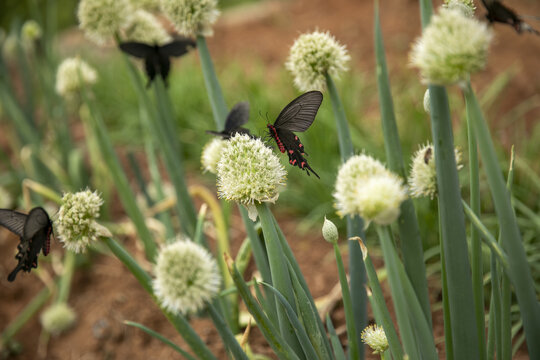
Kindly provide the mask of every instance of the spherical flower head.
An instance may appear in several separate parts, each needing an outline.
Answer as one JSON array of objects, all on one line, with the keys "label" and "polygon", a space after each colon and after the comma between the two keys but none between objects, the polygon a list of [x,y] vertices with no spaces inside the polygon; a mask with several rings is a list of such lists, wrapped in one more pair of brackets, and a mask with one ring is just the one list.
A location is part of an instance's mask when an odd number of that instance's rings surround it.
[{"label": "spherical flower head", "polygon": [[39,24],[34,20],[27,20],[23,25],[21,31],[21,37],[23,41],[23,43],[27,43],[30,44],[41,38],[42,34],[42,30]]},{"label": "spherical flower head", "polygon": [[98,237],[103,235],[104,228],[95,221],[99,216],[99,211],[103,201],[97,192],[92,192],[88,190],[75,193],[65,193],[62,199],[62,204],[58,213],[58,218],[55,223],[55,227],[60,241],[64,243],[64,247],[77,253],[82,252],[89,246],[91,242],[96,241]]},{"label": "spherical flower head", "polygon": [[203,308],[206,302],[211,300],[219,291],[221,280],[216,261],[206,249],[191,241],[180,240],[165,246],[160,250],[155,267],[155,278],[153,282],[154,293],[165,308],[174,313],[186,314],[195,312]]},{"label": "spherical flower head", "polygon": [[400,205],[407,197],[406,188],[399,177],[386,169],[381,163],[367,155],[363,154],[351,157],[339,170],[334,191],[335,205],[339,216],[352,215],[358,215],[364,218],[367,227],[372,220],[381,225],[387,225],[396,220],[400,212]]},{"label": "spherical flower head", "polygon": [[335,38],[328,32],[322,32],[317,31],[301,35],[294,43],[291,48],[289,56],[285,65],[294,77],[294,84],[300,91],[317,90],[324,91],[326,88],[326,74],[337,78],[347,70],[347,65],[350,59],[345,46],[339,44]]},{"label": "spherical flower head", "polygon": [[[437,193],[437,184],[435,158],[435,152],[432,144],[428,143],[414,153],[409,180],[409,191],[411,196],[416,198],[428,196],[432,199]],[[455,158],[458,171],[464,166],[461,163],[462,159],[461,152],[457,147],[455,150]]]},{"label": "spherical flower head", "polygon": [[79,26],[88,38],[98,44],[102,44],[111,39],[123,28],[129,24],[131,15],[133,13],[133,9],[129,0],[81,0],[78,7],[77,14],[79,22]]},{"label": "spherical flower head", "polygon": [[217,171],[217,165],[221,157],[223,150],[227,143],[226,140],[219,138],[214,138],[205,145],[202,151],[201,158],[201,164],[204,172],[210,172],[216,175]]},{"label": "spherical flower head", "polygon": [[338,230],[336,226],[333,222],[329,220],[325,217],[324,222],[322,229],[323,238],[327,241],[331,243],[337,243],[339,237]]},{"label": "spherical flower head", "polygon": [[130,22],[126,27],[124,31],[126,41],[132,41],[150,44],[162,45],[172,40],[171,38],[160,22],[157,19],[154,15],[147,11],[140,9],[133,14]]},{"label": "spherical flower head", "polygon": [[170,19],[175,26],[178,32],[186,36],[209,36],[213,35],[213,31],[212,26],[216,21],[219,15],[219,11],[217,8],[217,0],[161,0],[161,9]]},{"label": "spherical flower head", "polygon": [[131,3],[134,8],[148,10],[148,11],[152,11],[159,10],[160,6],[160,0],[130,0]]},{"label": "spherical flower head", "polygon": [[387,338],[385,333],[382,327],[375,324],[371,324],[362,331],[361,336],[362,341],[373,349],[373,353],[378,354],[382,354],[387,350],[389,346]]},{"label": "spherical flower head", "polygon": [[444,8],[451,9],[455,9],[460,11],[466,16],[473,19],[476,8],[473,1],[471,0],[445,0],[443,6]]},{"label": "spherical flower head", "polygon": [[54,335],[58,334],[68,329],[75,323],[76,317],[74,310],[65,303],[58,303],[49,307],[42,312],[40,316],[40,321],[44,329],[48,332]]},{"label": "spherical flower head", "polygon": [[276,155],[259,139],[254,139],[245,134],[236,134],[227,143],[222,152],[221,158],[217,165],[217,185],[219,197],[231,201],[235,201],[250,206],[256,202],[275,202],[279,196],[279,192],[285,184],[286,172]]},{"label": "spherical flower head", "polygon": [[441,8],[438,14],[433,16],[430,23],[425,29],[422,36],[415,43],[410,54],[411,65],[420,68],[421,78],[424,83],[443,85],[450,85],[468,80],[470,74],[478,71],[484,68],[487,60],[488,48],[492,38],[492,33],[485,24],[466,16],[459,10]]},{"label": "spherical flower head", "polygon": [[97,75],[96,71],[79,57],[66,58],[59,66],[56,75],[56,92],[67,99],[73,98],[85,84],[91,85],[97,82]]}]

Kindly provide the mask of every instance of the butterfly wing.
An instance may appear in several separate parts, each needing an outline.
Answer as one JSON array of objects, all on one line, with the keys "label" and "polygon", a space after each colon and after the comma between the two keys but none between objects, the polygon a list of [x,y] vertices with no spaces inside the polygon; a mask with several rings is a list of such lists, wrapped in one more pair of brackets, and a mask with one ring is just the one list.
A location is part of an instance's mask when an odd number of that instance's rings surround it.
[{"label": "butterfly wing", "polygon": [[249,111],[250,107],[248,102],[239,102],[232,108],[227,117],[225,125],[225,131],[230,132],[240,127],[248,122],[249,118]]},{"label": "butterfly wing", "polygon": [[124,52],[132,56],[139,58],[145,59],[149,57],[156,52],[155,47],[143,43],[133,42],[124,42],[119,45],[120,49]]},{"label": "butterfly wing", "polygon": [[25,223],[28,215],[20,213],[19,212],[7,209],[0,209],[0,225],[6,227],[6,228],[20,237],[23,237],[23,231]]},{"label": "butterfly wing", "polygon": [[173,56],[178,57],[183,55],[188,52],[192,48],[196,48],[196,43],[192,39],[186,38],[182,38],[173,41],[160,47],[159,48],[159,53],[163,55],[168,57]]},{"label": "butterfly wing", "polygon": [[48,215],[44,209],[40,207],[36,207],[31,210],[27,217],[24,225],[23,236],[24,239],[30,239],[34,237],[39,231],[43,231],[44,229],[49,227],[51,222]]},{"label": "butterfly wing", "polygon": [[322,102],[323,96],[321,92],[317,91],[311,91],[301,95],[288,104],[279,114],[274,124],[274,127],[284,129],[295,132],[302,132],[308,129],[313,122],[320,106]]}]

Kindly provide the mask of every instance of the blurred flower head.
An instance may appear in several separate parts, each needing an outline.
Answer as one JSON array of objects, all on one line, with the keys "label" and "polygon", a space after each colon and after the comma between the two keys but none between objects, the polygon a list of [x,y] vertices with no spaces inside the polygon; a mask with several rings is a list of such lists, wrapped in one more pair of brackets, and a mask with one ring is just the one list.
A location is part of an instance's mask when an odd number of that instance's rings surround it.
[{"label": "blurred flower head", "polygon": [[473,1],[471,0],[445,0],[443,6],[444,7],[450,9],[455,9],[460,11],[466,16],[470,18],[474,17],[474,15],[476,8]]},{"label": "blurred flower head", "polygon": [[34,20],[27,20],[23,25],[21,31],[21,37],[23,44],[27,47],[33,47],[34,42],[38,40],[42,37],[42,30],[39,24]]},{"label": "blurred flower head", "polygon": [[217,7],[217,0],[161,0],[161,9],[170,19],[180,34],[190,37],[199,36],[209,36],[213,35],[213,31],[212,26],[216,21],[220,13]]},{"label": "blurred flower head", "polygon": [[386,335],[382,327],[375,324],[371,324],[362,331],[361,336],[362,341],[366,344],[372,349],[374,354],[382,354],[388,349],[389,345],[387,340]]},{"label": "blurred flower head", "polygon": [[336,226],[332,221],[328,220],[325,215],[323,226],[322,229],[323,238],[327,241],[331,243],[337,243],[337,242],[339,238],[338,230]]},{"label": "blurred flower head", "polygon": [[79,253],[85,251],[92,241],[96,241],[99,236],[105,235],[106,230],[100,225],[96,221],[99,216],[99,211],[103,201],[97,192],[92,192],[88,190],[75,193],[65,193],[62,199],[62,204],[58,213],[58,218],[55,222],[55,226],[58,234],[59,240],[64,243],[64,247],[74,252]]},{"label": "blurred flower head", "polygon": [[208,171],[214,174],[218,173],[217,172],[217,165],[221,157],[224,148],[227,144],[226,140],[221,139],[216,137],[209,141],[204,147],[202,151],[201,157],[201,161],[202,167],[204,172]]},{"label": "blurred flower head", "polygon": [[369,156],[363,154],[350,157],[340,168],[336,180],[334,196],[337,212],[340,216],[351,215],[360,215],[366,222],[366,227],[372,221],[380,225],[387,225],[396,220],[400,212],[400,205],[407,197],[406,189],[400,177],[389,171],[378,161]]},{"label": "blurred flower head", "polygon": [[486,64],[489,45],[492,38],[492,33],[485,24],[475,19],[463,15],[462,11],[454,9],[441,8],[438,14],[434,15],[420,38],[414,44],[410,54],[410,60],[412,65],[420,69],[421,78],[424,83],[443,85],[449,85],[467,81],[470,75],[484,68]]},{"label": "blurred flower head", "polygon": [[159,10],[160,6],[160,0],[130,0],[131,3],[133,7],[137,9],[141,9],[151,11]]},{"label": "blurred flower head", "polygon": [[57,303],[52,305],[43,311],[40,316],[40,321],[44,329],[51,334],[56,335],[68,329],[75,323],[76,317],[74,310],[65,303]]},{"label": "blurred flower head", "polygon": [[155,278],[153,282],[153,289],[161,304],[169,311],[182,314],[193,313],[203,308],[206,302],[211,300],[219,291],[221,280],[216,261],[206,249],[191,241],[180,240],[165,246],[160,250],[155,267]]},{"label": "blurred flower head", "polygon": [[222,154],[217,166],[217,185],[219,197],[231,201],[235,201],[247,205],[252,205],[256,202],[275,202],[279,196],[279,192],[285,184],[286,172],[276,155],[259,139],[254,139],[245,134],[235,134],[223,148]]},{"label": "blurred flower head", "polygon": [[153,44],[162,45],[168,42],[172,39],[165,29],[155,16],[146,10],[138,9],[134,14],[124,30],[125,40],[139,42],[149,44]]},{"label": "blurred flower head", "polygon": [[[437,193],[437,184],[435,160],[435,151],[432,144],[428,143],[415,152],[412,162],[410,176],[408,180],[409,184],[409,191],[411,196],[416,198],[421,197],[428,196],[432,199]],[[461,164],[462,158],[461,153],[458,148],[455,148],[455,158],[458,171],[464,166]]]},{"label": "blurred flower head", "polygon": [[66,58],[59,66],[56,75],[56,92],[67,99],[74,97],[82,89],[80,88],[86,84],[91,85],[97,82],[97,74],[95,70],[84,61],[78,57]]},{"label": "blurred flower head", "polygon": [[109,40],[113,39],[120,31],[123,28],[130,23],[133,12],[132,3],[128,0],[81,0],[78,7],[77,14],[79,22],[79,26],[88,38],[98,44],[102,44]]},{"label": "blurred flower head", "polygon": [[11,195],[5,188],[0,186],[0,208],[10,208],[12,204],[13,200],[12,196]]},{"label": "blurred flower head", "polygon": [[322,32],[316,31],[311,33],[303,34],[295,41],[290,50],[289,56],[285,65],[294,77],[294,84],[300,91],[317,90],[324,91],[326,88],[326,74],[337,78],[347,70],[347,65],[350,59],[345,46],[339,44],[335,38],[328,32]]}]

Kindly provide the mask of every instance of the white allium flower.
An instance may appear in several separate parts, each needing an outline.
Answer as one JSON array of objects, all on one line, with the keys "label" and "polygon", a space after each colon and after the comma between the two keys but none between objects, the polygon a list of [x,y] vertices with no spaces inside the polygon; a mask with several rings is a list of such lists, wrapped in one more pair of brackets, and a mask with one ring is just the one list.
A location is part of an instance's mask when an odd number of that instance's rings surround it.
[{"label": "white allium flower", "polygon": [[211,300],[219,291],[221,280],[216,261],[206,249],[191,241],[184,241],[180,240],[165,246],[160,250],[155,267],[155,278],[153,282],[153,288],[156,295],[163,306],[171,312],[185,314],[195,312],[203,308],[206,302]]},{"label": "white allium flower", "polygon": [[236,134],[227,142],[217,166],[217,185],[219,197],[231,201],[235,201],[247,205],[252,205],[256,202],[275,202],[279,196],[279,192],[285,184],[286,176],[286,171],[272,150],[265,145],[260,139],[254,139],[245,134]]},{"label": "white allium flower", "polygon": [[338,173],[334,192],[335,206],[340,216],[351,215],[360,215],[366,222],[366,227],[372,221],[381,225],[387,225],[396,220],[400,212],[400,205],[407,197],[406,188],[399,177],[386,169],[381,163],[367,155],[363,154],[354,156],[341,166]]},{"label": "white allium flower", "polygon": [[459,10],[441,8],[438,14],[433,16],[430,23],[425,29],[422,36],[414,44],[410,54],[411,65],[420,68],[421,78],[424,83],[443,85],[449,85],[466,81],[471,73],[477,72],[485,67],[487,59],[488,48],[492,38],[492,33],[486,24],[466,16]]},{"label": "white allium flower", "polygon": [[151,11],[158,10],[160,6],[160,0],[130,0],[131,3],[134,8],[147,10]]},{"label": "white allium flower", "polygon": [[0,186],[0,208],[10,208],[12,204],[13,200],[13,199],[10,193],[4,188]]},{"label": "white allium flower", "polygon": [[131,20],[124,30],[126,41],[133,41],[151,44],[163,45],[172,39],[165,29],[155,16],[146,10],[138,9],[131,18]]},{"label": "white allium flower", "polygon": [[131,14],[133,13],[133,8],[130,0],[81,0],[78,7],[77,14],[79,22],[79,26],[85,33],[87,37],[98,44],[102,44],[107,41],[113,39],[130,21]]},{"label": "white allium flower", "polygon": [[58,334],[70,328],[75,322],[76,318],[76,314],[72,308],[65,303],[58,303],[54,304],[43,311],[40,316],[40,321],[44,329],[48,332],[54,335]]},{"label": "white allium flower", "polygon": [[[429,143],[422,146],[413,156],[411,167],[411,171],[409,179],[409,191],[411,196],[416,198],[425,196],[429,196],[432,200],[437,193],[437,184],[435,158],[434,146]],[[455,158],[458,171],[464,166],[461,164],[462,160],[461,151],[457,148],[455,148]]]},{"label": "white allium flower", "polygon": [[214,174],[218,173],[217,172],[217,165],[221,157],[224,148],[227,144],[226,140],[219,138],[214,138],[205,145],[202,151],[201,158],[201,164],[204,172],[208,171]]},{"label": "white allium flower", "polygon": [[350,59],[346,47],[338,43],[336,39],[328,32],[322,32],[316,31],[314,32],[301,35],[291,47],[289,56],[285,65],[294,77],[294,85],[301,91],[317,90],[324,91],[326,88],[326,73],[337,78],[347,70],[347,65]]},{"label": "white allium flower", "polygon": [[62,205],[59,210],[58,214],[58,218],[55,223],[56,229],[58,233],[59,240],[64,243],[64,247],[77,253],[82,252],[89,246],[91,242],[96,241],[99,236],[103,235],[104,230],[102,226],[98,224],[96,220],[99,216],[99,211],[103,201],[97,192],[92,192],[88,190],[75,193],[65,193],[62,199]]},{"label": "white allium flower", "polygon": [[382,327],[375,324],[371,324],[362,331],[361,336],[362,341],[373,349],[373,353],[378,354],[382,354],[388,349],[389,345],[387,340],[386,335]]},{"label": "white allium flower", "polygon": [[59,65],[56,76],[56,92],[60,95],[66,98],[70,98],[77,94],[77,93],[85,83],[89,85],[96,83],[97,79],[97,74],[95,70],[84,61],[78,57],[73,57],[71,58],[67,58]]},{"label": "white allium flower", "polygon": [[332,221],[328,220],[325,215],[324,223],[322,229],[323,238],[327,241],[331,243],[335,243],[338,241],[339,237],[338,230],[336,226]]},{"label": "white allium flower", "polygon": [[450,9],[455,9],[460,11],[466,16],[473,19],[476,8],[473,1],[471,0],[445,0],[443,6],[444,7]]},{"label": "white allium flower", "polygon": [[213,35],[212,25],[216,22],[220,12],[217,8],[217,0],[161,0],[161,9],[170,19],[175,26],[179,33],[189,37],[198,35],[207,36]]},{"label": "white allium flower", "polygon": [[429,89],[426,89],[425,93],[424,94],[423,101],[423,105],[424,109],[428,114],[430,113],[430,109],[431,103]]}]

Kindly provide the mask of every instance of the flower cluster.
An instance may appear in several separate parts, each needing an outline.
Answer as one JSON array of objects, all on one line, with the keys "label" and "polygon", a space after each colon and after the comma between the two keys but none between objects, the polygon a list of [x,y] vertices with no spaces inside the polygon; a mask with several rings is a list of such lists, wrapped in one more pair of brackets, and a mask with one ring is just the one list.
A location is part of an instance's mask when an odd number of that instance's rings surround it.
[{"label": "flower cluster", "polygon": [[450,9],[456,9],[460,11],[466,16],[470,18],[472,18],[476,9],[476,5],[475,7],[473,0],[445,0],[443,6],[444,7]]},{"label": "flower cluster", "polygon": [[223,149],[226,145],[226,140],[219,138],[214,138],[207,143],[204,147],[202,151],[201,158],[201,164],[204,172],[208,171],[214,174],[218,173],[217,172],[217,165],[221,157]]},{"label": "flower cluster", "polygon": [[40,321],[44,329],[48,332],[54,335],[58,334],[66,330],[71,327],[74,323],[76,319],[76,315],[73,309],[65,303],[58,303],[49,307],[44,311],[42,313],[40,317]]},{"label": "flower cluster", "polygon": [[367,225],[372,221],[381,225],[387,225],[396,220],[400,212],[400,205],[407,197],[406,188],[403,184],[402,179],[385,168],[380,162],[365,154],[350,157],[340,168],[336,180],[334,196],[336,209],[340,216],[351,215],[358,215],[365,219]]},{"label": "flower cluster", "polygon": [[259,139],[254,139],[245,134],[236,134],[227,143],[223,149],[221,157],[217,165],[217,184],[219,197],[231,201],[235,201],[247,205],[254,204],[254,202],[274,202],[278,198],[280,189],[285,185],[286,171],[274,153]]},{"label": "flower cluster", "polygon": [[142,43],[162,45],[170,41],[171,37],[155,16],[146,10],[138,9],[134,13],[129,22],[124,30],[125,40],[130,41],[142,42]]},{"label": "flower cluster", "polygon": [[99,210],[103,202],[100,196],[97,192],[92,192],[88,190],[75,193],[65,193],[62,199],[62,202],[55,225],[60,239],[66,248],[77,253],[82,252],[88,247],[91,242],[97,240],[98,236],[103,235],[104,230],[102,226],[98,224],[96,220],[99,216]]},{"label": "flower cluster", "polygon": [[362,341],[373,349],[373,353],[378,354],[382,354],[387,350],[389,346],[387,338],[385,333],[382,327],[375,324],[371,324],[362,331],[361,336]]},{"label": "flower cluster", "polygon": [[85,33],[87,37],[98,44],[102,44],[107,41],[113,38],[124,28],[130,23],[133,10],[132,3],[128,0],[81,0],[78,7],[77,14],[79,22],[79,26]]},{"label": "flower cluster", "polygon": [[161,9],[170,19],[180,33],[186,36],[211,36],[213,32],[212,26],[216,21],[219,15],[219,11],[217,8],[217,0],[161,0]]},{"label": "flower cluster", "polygon": [[58,94],[68,99],[72,98],[76,95],[83,85],[88,84],[90,85],[96,83],[97,79],[97,72],[85,62],[78,57],[72,57],[64,60],[58,67],[56,78],[56,90]]},{"label": "flower cluster", "polygon": [[323,32],[315,31],[316,32],[301,35],[294,43],[290,50],[290,54],[286,63],[286,68],[291,72],[294,77],[294,83],[300,91],[317,90],[322,91],[326,89],[326,74],[331,75],[333,77],[339,77],[343,72],[347,70],[347,64],[350,59],[345,46],[339,44],[335,38],[327,32]]},{"label": "flower cluster", "polygon": [[417,40],[412,49],[410,56],[411,64],[419,68],[423,82],[441,85],[449,85],[466,81],[471,73],[477,72],[485,67],[487,59],[488,48],[492,38],[492,34],[485,24],[464,15],[461,10],[441,8],[438,14],[433,16],[430,23],[425,29],[421,38]]},{"label": "flower cluster", "polygon": [[[428,143],[428,144],[422,146],[413,156],[409,181],[409,191],[411,196],[416,198],[425,196],[429,196],[432,200],[437,193],[437,184],[435,160],[435,151],[433,145]],[[455,148],[455,160],[457,165],[457,169],[459,170],[464,166],[461,164],[462,160],[461,151],[457,148]]]},{"label": "flower cluster", "polygon": [[221,281],[217,263],[208,251],[199,245],[191,241],[179,240],[162,248],[159,253],[154,270],[155,276],[153,287],[155,294],[165,308],[171,312],[185,314],[195,312],[203,308],[206,302],[211,300],[217,293],[220,287]]}]

